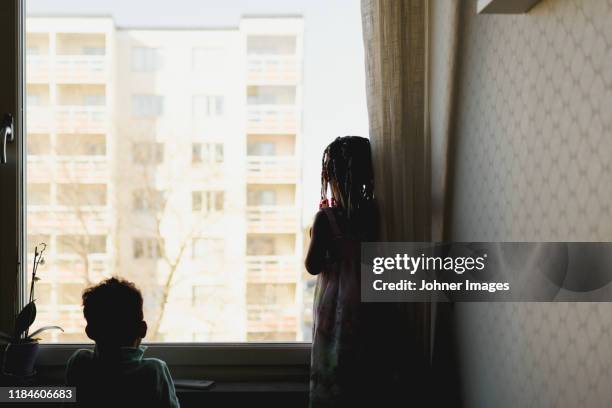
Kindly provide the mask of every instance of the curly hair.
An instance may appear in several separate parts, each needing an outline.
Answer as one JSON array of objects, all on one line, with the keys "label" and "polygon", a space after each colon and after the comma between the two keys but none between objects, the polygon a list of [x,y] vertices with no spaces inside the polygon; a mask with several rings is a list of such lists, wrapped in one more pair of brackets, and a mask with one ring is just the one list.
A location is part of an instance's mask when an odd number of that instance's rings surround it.
[{"label": "curly hair", "polygon": [[82,295],[83,313],[89,327],[93,329],[96,334],[95,342],[101,342],[117,344],[128,344],[137,337],[138,324],[143,320],[143,298],[139,289],[131,282],[115,277],[111,277],[85,290]]}]

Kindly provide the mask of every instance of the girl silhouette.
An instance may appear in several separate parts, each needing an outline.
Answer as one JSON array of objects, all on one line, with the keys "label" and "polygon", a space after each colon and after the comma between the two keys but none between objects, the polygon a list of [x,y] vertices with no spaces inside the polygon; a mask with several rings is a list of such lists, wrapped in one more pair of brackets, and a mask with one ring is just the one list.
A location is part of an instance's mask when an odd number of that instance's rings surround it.
[{"label": "girl silhouette", "polygon": [[[376,240],[377,215],[374,203],[374,184],[369,139],[353,136],[336,138],[324,151],[322,162],[320,211],[316,214],[311,232],[311,240],[305,263],[308,272],[318,276],[315,292],[313,342],[310,382],[310,407],[364,406],[368,383],[373,377],[371,361],[367,357],[373,350],[367,350],[370,336],[368,312],[360,301],[360,252],[361,242]],[[327,197],[328,189],[331,190],[331,201]]]}]

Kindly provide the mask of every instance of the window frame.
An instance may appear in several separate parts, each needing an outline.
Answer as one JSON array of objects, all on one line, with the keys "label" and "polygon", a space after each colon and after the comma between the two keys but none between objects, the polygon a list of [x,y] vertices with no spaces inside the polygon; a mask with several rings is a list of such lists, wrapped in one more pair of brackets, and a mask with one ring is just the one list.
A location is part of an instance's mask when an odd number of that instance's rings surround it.
[{"label": "window frame", "polygon": [[[14,116],[15,142],[7,145],[8,163],[0,165],[0,183],[9,198],[0,202],[0,222],[7,227],[0,231],[0,271],[16,271],[17,275],[4,272],[0,277],[3,288],[0,292],[0,328],[8,330],[15,312],[25,304],[27,285],[27,250],[26,241],[27,227],[26,210],[27,162],[24,99],[26,92],[25,69],[25,0],[9,0],[0,4],[1,15],[14,17],[0,28],[0,44],[7,52],[7,61],[14,61],[14,65],[4,64],[0,71],[0,84],[7,85],[6,90],[0,97],[0,113],[9,112]],[[244,372],[237,374],[229,374],[229,367],[263,367],[249,375],[250,379],[270,379],[264,367],[281,366],[280,378],[286,378],[285,367],[291,373],[307,373],[310,360],[311,342],[179,343],[144,343],[149,349],[148,355],[165,359],[176,375],[176,367],[194,367],[217,366],[225,380],[244,378]],[[42,343],[37,363],[39,367],[64,366],[72,353],[79,348],[92,348],[93,344],[59,343],[48,344]],[[16,276],[16,289],[11,294]]]}]

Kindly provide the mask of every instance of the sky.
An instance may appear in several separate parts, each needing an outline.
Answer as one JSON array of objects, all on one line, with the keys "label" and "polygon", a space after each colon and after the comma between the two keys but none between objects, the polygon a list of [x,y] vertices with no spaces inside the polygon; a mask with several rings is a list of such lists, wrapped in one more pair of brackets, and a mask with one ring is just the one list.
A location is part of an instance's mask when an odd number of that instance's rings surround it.
[{"label": "sky", "polygon": [[302,132],[304,161],[303,182],[303,202],[305,222],[309,223],[312,216],[318,207],[320,164],[323,148],[337,136],[348,135],[368,136],[368,123],[365,90],[365,71],[361,25],[360,0],[176,0],[164,0],[26,0],[26,12],[34,14],[90,15],[95,14],[111,15],[119,27],[139,26],[156,27],[172,26],[203,27],[237,27],[242,14],[299,14],[303,16],[305,28],[304,39],[303,122]]}]

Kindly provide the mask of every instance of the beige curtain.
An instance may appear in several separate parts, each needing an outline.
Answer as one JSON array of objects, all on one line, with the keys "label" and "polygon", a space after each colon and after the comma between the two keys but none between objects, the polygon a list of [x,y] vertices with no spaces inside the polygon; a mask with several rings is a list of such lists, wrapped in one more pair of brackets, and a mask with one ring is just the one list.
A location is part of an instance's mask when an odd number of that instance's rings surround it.
[{"label": "beige curtain", "polygon": [[[430,190],[430,170],[427,107],[427,0],[362,0],[361,6],[366,65],[366,88],[375,179],[375,192],[381,215],[381,237],[383,241],[429,241],[431,237]],[[407,303],[396,305],[401,319],[406,322],[409,336],[404,343],[415,345],[416,349],[410,351],[417,361],[429,362],[431,350],[431,303]]]},{"label": "beige curtain", "polygon": [[429,241],[431,228],[430,201],[429,141],[428,136],[426,75],[427,63],[427,0],[362,0],[362,17],[366,64],[367,96],[371,138],[375,171],[375,189],[382,215],[382,237],[388,241]]},{"label": "beige curtain", "polygon": [[[388,241],[440,241],[446,238],[448,232],[444,225],[450,223],[445,211],[451,193],[452,139],[456,84],[458,42],[457,35],[461,1],[448,2],[421,0],[361,0],[366,65],[367,95],[375,176],[375,192],[381,211],[382,239]],[[416,344],[423,349],[414,350],[423,357],[436,384],[452,382],[452,329],[450,324],[453,311],[452,304],[421,303],[407,303],[398,306],[413,338],[406,344]],[[453,387],[449,385],[446,399],[453,401]],[[438,396],[440,404],[444,405],[445,396]]]}]

